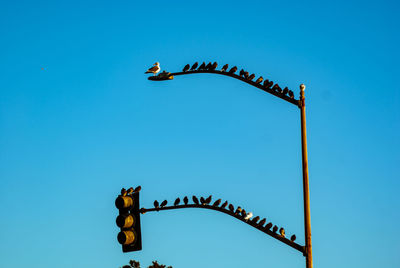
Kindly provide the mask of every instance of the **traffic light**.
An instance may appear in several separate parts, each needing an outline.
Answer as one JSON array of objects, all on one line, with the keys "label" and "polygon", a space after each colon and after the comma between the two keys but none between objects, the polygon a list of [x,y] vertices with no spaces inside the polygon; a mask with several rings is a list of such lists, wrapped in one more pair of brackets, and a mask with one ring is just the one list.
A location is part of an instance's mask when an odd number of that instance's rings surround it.
[{"label": "traffic light", "polygon": [[129,189],[127,193],[124,189],[115,201],[115,205],[119,210],[119,214],[116,219],[116,223],[120,230],[117,238],[119,243],[122,245],[122,252],[128,252],[137,251],[142,249],[141,231],[140,224],[139,197],[139,191],[129,191]]}]

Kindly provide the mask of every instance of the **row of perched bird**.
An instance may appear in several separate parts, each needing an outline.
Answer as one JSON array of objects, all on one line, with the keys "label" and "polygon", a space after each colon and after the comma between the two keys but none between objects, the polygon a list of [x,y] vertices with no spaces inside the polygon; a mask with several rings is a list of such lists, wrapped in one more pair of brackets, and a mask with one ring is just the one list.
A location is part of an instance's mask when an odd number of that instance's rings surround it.
[{"label": "row of perched bird", "polygon": [[[221,205],[222,200],[220,199],[216,200],[211,206],[212,196],[211,194],[209,197],[205,198],[202,197],[198,198],[196,196],[192,196],[193,203],[197,205],[206,205],[220,208],[224,209],[228,209],[237,216],[238,216],[250,224],[262,230],[270,230],[272,227],[272,232],[276,233],[279,229],[279,234],[283,237],[285,237],[285,232],[284,228],[279,228],[275,225],[270,222],[265,225],[266,221],[266,217],[260,220],[259,216],[254,217],[252,212],[247,213],[244,209],[239,206],[235,209],[235,207],[231,204],[226,201]],[[161,204],[156,200],[154,202],[154,207],[157,209],[165,207],[169,202],[166,200],[162,201]],[[184,205],[188,205],[189,199],[186,195],[183,199]],[[174,206],[178,206],[181,201],[179,197],[174,201]],[[290,238],[291,241],[294,242],[297,236],[293,235]]]},{"label": "row of perched bird", "polygon": [[[255,82],[257,84],[262,84],[264,88],[273,90],[284,95],[288,95],[289,97],[293,99],[294,97],[294,93],[286,87],[283,90],[278,84],[274,84],[274,82],[267,79],[265,79],[261,76],[254,81],[252,80],[255,78],[255,74],[251,74],[243,69],[241,69],[239,73],[239,76],[244,78],[247,80]],[[191,67],[189,63],[183,68],[183,72],[198,70],[212,70],[212,71],[216,70],[217,66],[218,66],[217,62],[212,63],[210,62],[206,65],[205,61],[199,66],[198,62],[195,62]],[[229,66],[230,65],[226,64],[221,68],[220,72],[225,72],[231,74],[235,74],[237,71],[239,69],[235,66],[228,70]]]},{"label": "row of perched bird", "polygon": [[139,192],[141,190],[141,186],[137,186],[136,188],[131,187],[127,190],[124,188],[121,189],[121,195],[124,196],[130,195],[136,192]]}]

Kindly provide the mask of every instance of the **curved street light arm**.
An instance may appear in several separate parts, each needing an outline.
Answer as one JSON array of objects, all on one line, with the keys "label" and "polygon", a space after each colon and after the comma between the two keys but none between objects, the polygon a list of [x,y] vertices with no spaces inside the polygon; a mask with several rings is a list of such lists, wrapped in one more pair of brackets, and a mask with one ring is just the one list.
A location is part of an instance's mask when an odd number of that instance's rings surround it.
[{"label": "curved street light arm", "polygon": [[281,235],[274,232],[269,229],[252,222],[251,220],[246,221],[241,215],[220,207],[203,204],[188,204],[186,205],[168,206],[156,208],[148,208],[150,209],[143,208],[139,210],[143,215],[147,212],[152,212],[156,211],[177,209],[188,208],[199,208],[215,210],[229,215],[267,234],[280,241],[301,252],[305,255],[305,247],[298,244],[292,241]]},{"label": "curved street light arm", "polygon": [[172,80],[175,76],[191,74],[206,73],[223,75],[231,77],[242,81],[249,84],[262,90],[278,97],[288,102],[300,107],[300,101],[290,97],[282,93],[275,90],[270,87],[264,86],[260,83],[257,83],[242,76],[233,73],[217,70],[191,70],[193,71],[180,72],[170,73],[165,71],[155,76],[149,76],[147,80],[158,81]]}]

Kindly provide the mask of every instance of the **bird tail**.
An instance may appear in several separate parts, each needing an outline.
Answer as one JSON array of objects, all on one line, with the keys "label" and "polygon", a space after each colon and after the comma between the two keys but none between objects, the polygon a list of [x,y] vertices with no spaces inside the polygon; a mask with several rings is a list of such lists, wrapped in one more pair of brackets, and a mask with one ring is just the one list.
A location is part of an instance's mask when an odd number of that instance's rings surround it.
[{"label": "bird tail", "polygon": [[150,73],[152,73],[150,71],[146,71],[145,74]]}]

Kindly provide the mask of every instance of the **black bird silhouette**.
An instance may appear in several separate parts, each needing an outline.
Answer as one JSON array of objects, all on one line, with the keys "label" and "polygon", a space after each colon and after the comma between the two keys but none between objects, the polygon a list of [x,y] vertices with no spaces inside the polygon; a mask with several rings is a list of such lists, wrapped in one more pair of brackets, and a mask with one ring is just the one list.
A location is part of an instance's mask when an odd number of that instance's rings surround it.
[{"label": "black bird silhouette", "polygon": [[200,197],[200,202],[203,206],[205,203],[205,199],[202,197]]},{"label": "black bird silhouette", "polygon": [[133,187],[130,187],[127,191],[127,193],[128,195],[132,194],[134,190]]},{"label": "black bird silhouette", "polygon": [[168,203],[167,200],[164,200],[160,205],[161,207],[165,207],[167,204]]},{"label": "black bird silhouette", "polygon": [[282,92],[285,96],[287,94],[289,90],[288,87],[285,87]]},{"label": "black bird silhouette", "polygon": [[246,213],[245,209],[242,209],[241,211],[241,215],[242,217],[246,217],[247,213]]},{"label": "black bird silhouette", "polygon": [[185,205],[187,205],[189,200],[188,201],[188,197],[186,195],[183,200]]},{"label": "black bird silhouette", "polygon": [[226,72],[229,66],[228,64],[226,64],[222,67],[221,71],[223,72]]},{"label": "black bird silhouette", "polygon": [[260,218],[261,217],[257,216],[255,217],[251,220],[251,224],[256,224]]},{"label": "black bird silhouette", "polygon": [[216,200],[213,205],[214,206],[219,206],[222,200],[220,199]]},{"label": "black bird silhouette", "polygon": [[121,190],[121,194],[122,196],[126,196],[127,191],[125,190],[127,189],[123,188]]},{"label": "black bird silhouette", "polygon": [[263,77],[261,76],[254,82],[258,84],[259,84],[263,81]]},{"label": "black bird silhouette", "polygon": [[199,201],[197,197],[195,196],[193,196],[192,199],[194,203],[198,205],[199,203]]},{"label": "black bird silhouette", "polygon": [[253,80],[255,78],[255,74],[251,74],[248,78],[248,80]]},{"label": "black bird silhouette", "polygon": [[235,211],[235,214],[239,214],[242,210],[242,209],[239,205]]},{"label": "black bird silhouette", "polygon": [[234,206],[232,204],[228,204],[230,205],[228,206],[230,211],[233,212],[234,212]]},{"label": "black bird silhouette", "polygon": [[201,70],[205,69],[206,65],[205,62],[203,62],[198,69],[199,70]]},{"label": "black bird silhouette", "polygon": [[192,66],[190,70],[195,70],[198,66],[198,62],[195,62]]},{"label": "black bird silhouette", "polygon": [[185,67],[183,68],[183,72],[185,72],[189,70],[190,69],[190,65],[189,64],[185,65]]},{"label": "black bird silhouette", "polygon": [[217,62],[214,62],[210,68],[211,70],[215,70],[216,69],[218,65]]},{"label": "black bird silhouette", "polygon": [[207,70],[211,68],[212,64],[210,61],[205,68],[206,70],[207,68]]},{"label": "black bird silhouette", "polygon": [[269,230],[272,226],[273,225],[270,221],[265,227],[265,229]]},{"label": "black bird silhouette", "polygon": [[225,208],[228,204],[228,201],[225,201],[221,206],[221,208]]},{"label": "black bird silhouette", "polygon": [[249,74],[246,70],[243,74],[243,76],[247,79],[249,76]]},{"label": "black bird silhouette", "polygon": [[237,67],[235,66],[233,67],[229,70],[230,75],[231,74],[232,74],[236,72],[237,71]]},{"label": "black bird silhouette", "polygon": [[137,186],[134,190],[134,192],[140,192],[141,190],[141,186]]},{"label": "black bird silhouette", "polygon": [[267,79],[263,81],[265,82],[263,83],[264,87],[269,88],[271,88],[273,84],[273,81],[270,81]]},{"label": "black bird silhouette", "polygon": [[210,204],[212,199],[212,195],[210,195],[207,199],[206,198],[204,203],[208,205],[209,204]]},{"label": "black bird silhouette", "polygon": [[294,98],[294,94],[292,90],[289,90],[288,93],[289,97],[293,99]]},{"label": "black bird silhouette", "polygon": [[242,76],[243,76],[245,72],[242,68],[239,73],[241,77]]},{"label": "black bird silhouette", "polygon": [[280,228],[279,231],[280,235],[283,237],[285,237],[285,232],[284,228]]},{"label": "black bird silhouette", "polygon": [[263,226],[266,222],[266,218],[263,218],[258,224],[259,227],[263,227]]},{"label": "black bird silhouette", "polygon": [[175,206],[177,206],[180,202],[180,198],[179,197],[175,200],[174,205]]},{"label": "black bird silhouette", "polygon": [[282,92],[282,90],[278,84],[276,84],[271,88],[274,90],[280,92]]},{"label": "black bird silhouette", "polygon": [[290,238],[290,239],[293,243],[296,239],[296,235],[292,235]]},{"label": "black bird silhouette", "polygon": [[275,224],[272,230],[275,234],[278,230],[278,228]]},{"label": "black bird silhouette", "polygon": [[154,202],[154,206],[155,208],[159,208],[159,203],[156,199]]}]

